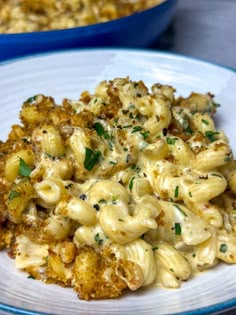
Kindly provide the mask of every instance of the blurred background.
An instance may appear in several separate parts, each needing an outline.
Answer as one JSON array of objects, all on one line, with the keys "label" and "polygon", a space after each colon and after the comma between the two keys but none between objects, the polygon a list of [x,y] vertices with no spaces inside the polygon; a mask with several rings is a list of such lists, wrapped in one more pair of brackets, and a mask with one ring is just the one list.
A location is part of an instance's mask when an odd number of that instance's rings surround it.
[{"label": "blurred background", "polygon": [[203,59],[229,67],[236,68],[236,21],[235,17],[236,11],[236,0],[178,0],[176,13],[168,29],[154,45],[152,48],[169,51]]},{"label": "blurred background", "polygon": [[[96,24],[85,27],[56,31],[38,32],[17,34],[0,34],[0,60],[4,60],[18,56],[38,52],[69,48],[104,47],[117,47],[142,48],[153,50],[161,50],[186,55],[191,57],[198,58],[223,65],[227,67],[236,68],[236,21],[235,17],[236,9],[236,0],[166,0],[162,4],[151,9],[143,12],[109,22]],[[1,14],[0,16],[0,33],[1,33]],[[1,10],[1,2],[7,0],[0,0],[0,12]]]}]

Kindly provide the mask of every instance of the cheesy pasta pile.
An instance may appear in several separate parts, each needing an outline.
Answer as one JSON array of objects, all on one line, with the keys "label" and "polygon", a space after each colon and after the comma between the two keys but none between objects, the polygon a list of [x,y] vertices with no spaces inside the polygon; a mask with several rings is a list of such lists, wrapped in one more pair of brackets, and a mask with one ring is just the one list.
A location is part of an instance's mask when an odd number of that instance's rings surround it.
[{"label": "cheesy pasta pile", "polygon": [[0,0],[0,33],[18,33],[40,31],[71,28],[79,26],[84,26],[97,23],[105,22],[116,19],[136,13],[159,4],[165,0],[82,0]]},{"label": "cheesy pasta pile", "polygon": [[213,95],[193,93],[185,98],[175,98],[175,88],[167,85],[155,84],[149,90],[142,81],[135,82],[127,78],[117,78],[110,81],[103,81],[97,87],[94,94],[84,91],[78,100],[65,99],[62,105],[57,105],[53,98],[42,95],[33,96],[24,102],[20,114],[21,124],[13,126],[6,142],[0,142],[1,157],[0,162],[0,249],[7,248],[10,256],[15,259],[16,267],[27,272],[30,276],[48,283],[54,283],[67,287],[73,287],[81,299],[94,299],[113,298],[119,296],[125,288],[133,290],[153,284],[169,288],[179,288],[182,282],[192,278],[195,273],[213,267],[219,262],[236,263],[236,172],[231,148],[223,131],[216,130],[213,117],[218,104],[214,102]]}]

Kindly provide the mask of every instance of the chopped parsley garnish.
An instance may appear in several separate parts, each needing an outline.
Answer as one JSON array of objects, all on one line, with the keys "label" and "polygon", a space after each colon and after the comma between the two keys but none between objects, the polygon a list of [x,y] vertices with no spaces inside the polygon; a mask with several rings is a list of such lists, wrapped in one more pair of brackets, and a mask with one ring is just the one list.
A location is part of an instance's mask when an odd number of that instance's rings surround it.
[{"label": "chopped parsley garnish", "polygon": [[19,169],[19,173],[20,175],[25,177],[29,177],[32,171],[26,163],[22,158],[20,158]]},{"label": "chopped parsley garnish", "polygon": [[167,144],[172,145],[174,145],[177,139],[178,138],[166,138]]},{"label": "chopped parsley garnish", "polygon": [[110,161],[109,163],[113,165],[116,165],[117,163],[117,161]]},{"label": "chopped parsley garnish", "polygon": [[8,200],[10,201],[20,196],[20,193],[16,191],[12,190],[12,192],[11,190],[8,196]]},{"label": "chopped parsley garnish", "polygon": [[232,157],[228,156],[224,158],[224,162],[228,162],[232,159],[230,158]]},{"label": "chopped parsley garnish", "polygon": [[228,248],[227,244],[224,244],[224,243],[220,245],[219,251],[223,253],[227,252]]},{"label": "chopped parsley garnish", "polygon": [[158,250],[158,247],[156,246],[154,247],[152,247],[152,249],[153,251]]},{"label": "chopped parsley garnish", "polygon": [[209,121],[204,119],[202,119],[202,123],[206,124],[204,125],[209,125]]},{"label": "chopped parsley garnish", "polygon": [[144,132],[139,133],[143,136],[144,140],[145,139],[149,136],[150,132],[148,131]]},{"label": "chopped parsley garnish", "polygon": [[216,140],[215,137],[215,136],[219,134],[219,132],[207,131],[205,133],[205,137],[207,137],[210,142],[214,142]]},{"label": "chopped parsley garnish", "polygon": [[97,202],[101,204],[106,204],[108,202],[104,199],[101,199]]},{"label": "chopped parsley garnish", "polygon": [[174,204],[174,207],[178,209],[186,218],[187,216],[187,215],[181,207],[180,209],[180,206],[176,204]]},{"label": "chopped parsley garnish", "polygon": [[112,202],[114,205],[117,201],[118,200],[118,196],[117,195],[113,195],[112,198]]},{"label": "chopped parsley garnish", "polygon": [[96,122],[94,126],[94,128],[98,136],[105,138],[103,139],[108,139],[110,138],[109,134],[105,131],[104,127],[98,122]]},{"label": "chopped parsley garnish", "polygon": [[130,191],[132,191],[133,187],[133,184],[135,177],[132,177],[130,181],[129,186]]},{"label": "chopped parsley garnish", "polygon": [[128,110],[135,109],[135,105],[134,104],[130,104],[128,108],[130,109]]},{"label": "chopped parsley garnish", "polygon": [[135,126],[132,131],[132,133],[134,133],[142,130],[143,128],[140,126]]},{"label": "chopped parsley garnish", "polygon": [[184,132],[188,134],[193,134],[193,131],[189,125],[184,129]]},{"label": "chopped parsley garnish", "polygon": [[209,175],[217,177],[222,178],[222,176],[216,173],[213,173]]},{"label": "chopped parsley garnish", "polygon": [[190,192],[189,191],[189,196],[192,197],[192,193]]},{"label": "chopped parsley garnish", "polygon": [[30,140],[26,138],[22,138],[23,142],[27,144],[30,144]]},{"label": "chopped parsley garnish", "polygon": [[122,219],[118,219],[119,221],[124,222],[126,222]]},{"label": "chopped parsley garnish", "polygon": [[179,190],[179,186],[176,186],[175,189],[174,197],[177,198],[178,198]]},{"label": "chopped parsley garnish", "polygon": [[26,278],[31,279],[35,280],[35,277],[31,275]]},{"label": "chopped parsley garnish", "polygon": [[181,235],[182,232],[180,223],[175,223],[175,227],[174,225],[175,231],[175,235]]},{"label": "chopped parsley garnish", "polygon": [[140,167],[135,164],[133,164],[132,166],[131,164],[131,169],[137,172],[138,172],[142,169]]},{"label": "chopped parsley garnish", "polygon": [[94,239],[98,245],[102,245],[103,244],[103,240],[101,239],[100,238],[99,233],[97,233],[96,235],[95,233]]},{"label": "chopped parsley garnish", "polygon": [[38,95],[35,95],[29,98],[24,102],[26,102],[30,104],[34,103],[35,102]]},{"label": "chopped parsley garnish", "polygon": [[94,128],[99,136],[102,136],[105,132],[104,128],[100,123],[96,122],[94,126]]},{"label": "chopped parsley garnish", "polygon": [[86,150],[85,154],[84,167],[89,171],[91,171],[95,165],[99,163],[99,160],[101,156],[101,151],[97,150],[94,151],[87,147],[84,149]]},{"label": "chopped parsley garnish", "polygon": [[130,125],[126,125],[122,127],[126,129],[127,128],[129,128],[133,126],[133,125],[131,123]]}]

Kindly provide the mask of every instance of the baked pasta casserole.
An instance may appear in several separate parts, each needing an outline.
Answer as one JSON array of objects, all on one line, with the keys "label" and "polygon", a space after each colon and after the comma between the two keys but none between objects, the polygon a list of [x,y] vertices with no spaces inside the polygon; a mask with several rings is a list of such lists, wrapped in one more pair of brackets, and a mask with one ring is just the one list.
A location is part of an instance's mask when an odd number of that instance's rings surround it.
[{"label": "baked pasta casserole", "polygon": [[18,33],[40,31],[71,28],[79,26],[84,26],[97,23],[105,22],[116,19],[136,13],[152,7],[159,4],[165,0],[0,0],[0,33]]},{"label": "baked pasta casserole", "polygon": [[63,99],[62,105],[57,105],[52,97],[35,95],[24,102],[20,114],[21,124],[13,125],[7,140],[0,143],[0,249],[5,249],[15,261],[16,268],[24,271],[32,278],[73,288],[81,300],[114,298],[122,294],[123,289],[135,290],[152,284],[168,288],[179,288],[183,281],[190,280],[197,272],[213,268],[220,262],[236,264],[236,179],[235,164],[231,148],[224,132],[216,129],[213,117],[218,105],[210,93],[204,94],[192,93],[187,97],[175,97],[175,89],[169,85],[155,84],[149,89],[142,81],[132,81],[129,77],[100,82],[93,94],[84,91],[78,100]]}]

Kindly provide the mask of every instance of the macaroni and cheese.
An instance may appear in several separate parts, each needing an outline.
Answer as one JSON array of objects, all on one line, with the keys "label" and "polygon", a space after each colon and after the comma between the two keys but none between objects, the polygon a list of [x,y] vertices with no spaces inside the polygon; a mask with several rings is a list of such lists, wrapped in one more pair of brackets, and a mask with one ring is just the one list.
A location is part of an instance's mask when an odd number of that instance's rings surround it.
[{"label": "macaroni and cheese", "polygon": [[113,20],[139,12],[159,4],[165,0],[162,0],[88,0],[7,0],[1,0],[0,5],[0,33],[18,33],[40,31],[71,28],[79,26],[83,26]]},{"label": "macaroni and cheese", "polygon": [[196,272],[212,268],[219,262],[236,264],[236,176],[234,159],[228,140],[223,131],[216,129],[213,116],[218,106],[211,94],[192,93],[187,97],[175,97],[175,89],[169,85],[155,84],[150,89],[141,81],[133,81],[128,78],[118,78],[98,84],[94,94],[84,91],[78,100],[64,99],[62,105],[57,105],[52,97],[35,95],[24,102],[20,114],[21,124],[12,126],[8,139],[0,144],[1,157],[0,162],[0,249],[7,249],[10,256],[15,259],[16,267],[27,272],[31,278],[72,288],[78,293],[80,299],[101,299],[118,297],[125,288],[134,290],[154,284],[169,288],[179,288],[182,282],[192,278]]}]

